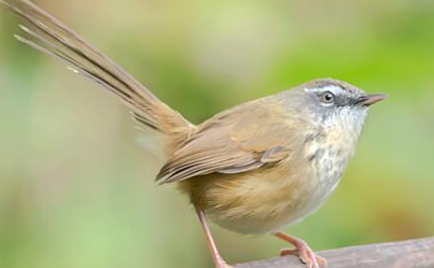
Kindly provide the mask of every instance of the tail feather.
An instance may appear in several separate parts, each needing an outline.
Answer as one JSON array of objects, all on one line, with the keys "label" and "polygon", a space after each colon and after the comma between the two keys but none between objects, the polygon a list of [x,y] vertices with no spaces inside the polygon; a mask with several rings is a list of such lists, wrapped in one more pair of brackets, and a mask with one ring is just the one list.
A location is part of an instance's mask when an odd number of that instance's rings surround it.
[{"label": "tail feather", "polygon": [[167,146],[167,153],[179,143],[186,139],[194,126],[175,111],[161,101],[139,82],[109,58],[85,41],[65,25],[48,13],[31,2],[26,0],[0,0],[4,4],[15,13],[29,22],[29,27],[19,26],[29,37],[15,36],[18,40],[40,51],[60,59],[66,63],[76,73],[81,74],[107,89],[118,97],[126,105],[132,110],[133,117],[140,127],[146,130],[157,132],[165,136],[166,143],[173,143]]}]

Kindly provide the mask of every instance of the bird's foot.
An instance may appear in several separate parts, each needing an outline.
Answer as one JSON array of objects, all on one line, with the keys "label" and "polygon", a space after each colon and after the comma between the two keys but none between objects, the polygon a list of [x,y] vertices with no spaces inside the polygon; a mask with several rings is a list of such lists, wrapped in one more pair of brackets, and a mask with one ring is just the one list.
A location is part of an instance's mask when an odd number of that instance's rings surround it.
[{"label": "bird's foot", "polygon": [[325,267],[329,266],[328,265],[327,260],[324,258],[315,254],[311,248],[305,243],[304,242],[302,243],[298,244],[296,249],[283,249],[280,254],[280,256],[286,256],[291,255],[298,256],[301,261],[306,264],[308,268],[320,268],[320,266]]},{"label": "bird's foot", "polygon": [[220,263],[222,264],[217,264],[216,268],[233,268],[233,266],[231,266],[226,263]]},{"label": "bird's foot", "polygon": [[281,256],[293,255],[298,256],[301,261],[306,264],[308,268],[320,268],[320,266],[327,267],[328,265],[327,260],[315,254],[311,248],[309,247],[307,243],[300,239],[280,232],[275,234],[275,236],[283,240],[292,244],[296,249],[285,249],[281,251]]},{"label": "bird's foot", "polygon": [[233,268],[233,266],[227,264],[226,261],[225,261],[220,257],[218,257],[215,261],[215,268]]}]

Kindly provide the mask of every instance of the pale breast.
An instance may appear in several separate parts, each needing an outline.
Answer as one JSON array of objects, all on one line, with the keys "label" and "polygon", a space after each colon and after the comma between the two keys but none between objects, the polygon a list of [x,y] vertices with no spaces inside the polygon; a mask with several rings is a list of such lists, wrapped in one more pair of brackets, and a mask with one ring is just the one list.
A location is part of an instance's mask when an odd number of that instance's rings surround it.
[{"label": "pale breast", "polygon": [[302,214],[303,214],[299,221],[313,213],[320,207],[334,191],[338,185],[342,177],[344,171],[347,166],[350,159],[354,153],[355,144],[357,141],[359,134],[357,133],[346,135],[336,132],[329,133],[321,132],[316,132],[314,139],[307,140],[305,148],[305,155],[309,162],[313,171],[312,176],[317,177],[311,180],[317,181],[316,189],[313,191],[308,204]]},{"label": "pale breast", "polygon": [[277,164],[251,171],[235,174],[223,174],[215,173],[179,182],[181,189],[189,194],[191,200],[195,205],[204,210],[208,217],[216,223],[227,229],[242,233],[253,234],[267,233],[279,231],[284,226],[293,224],[300,221],[310,214],[316,211],[326,200],[337,186],[350,157],[353,152],[341,147],[335,142],[327,142],[328,137],[317,134],[314,139],[307,138],[303,149],[291,158]]}]

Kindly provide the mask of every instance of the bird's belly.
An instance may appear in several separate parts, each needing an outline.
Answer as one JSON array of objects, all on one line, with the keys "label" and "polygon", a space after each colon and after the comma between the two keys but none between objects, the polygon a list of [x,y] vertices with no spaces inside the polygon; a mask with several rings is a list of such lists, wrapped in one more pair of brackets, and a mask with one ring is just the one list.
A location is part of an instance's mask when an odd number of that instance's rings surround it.
[{"label": "bird's belly", "polygon": [[283,170],[279,172],[274,172],[270,174],[254,172],[250,172],[234,175],[227,175],[217,174],[195,178],[181,182],[181,189],[188,192],[193,203],[204,211],[211,220],[224,228],[238,232],[250,234],[258,234],[278,231],[282,227],[299,221],[320,207],[334,186],[325,185],[315,174],[303,174],[290,176]]}]

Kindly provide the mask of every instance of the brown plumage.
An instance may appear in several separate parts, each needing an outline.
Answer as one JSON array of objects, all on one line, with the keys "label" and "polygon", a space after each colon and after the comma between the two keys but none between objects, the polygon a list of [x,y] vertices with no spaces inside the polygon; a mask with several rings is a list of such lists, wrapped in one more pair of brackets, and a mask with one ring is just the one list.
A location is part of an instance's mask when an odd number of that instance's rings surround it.
[{"label": "brown plumage", "polygon": [[215,264],[219,268],[229,267],[219,255],[205,220],[205,215],[227,229],[249,234],[274,233],[280,238],[293,244],[297,250],[287,251],[282,254],[296,254],[310,267],[318,267],[326,262],[319,257],[301,240],[279,233],[283,226],[299,221],[317,209],[336,187],[353,152],[364,123],[368,106],[385,98],[385,95],[368,95],[358,88],[347,83],[331,79],[319,79],[281,93],[245,103],[218,114],[198,126],[193,125],[155,96],[145,87],[106,56],[90,45],[66,26],[45,11],[27,0],[0,0],[5,5],[28,22],[29,26],[20,26],[29,37],[16,36],[20,41],[66,62],[74,72],[84,75],[116,95],[131,111],[136,122],[144,131],[156,134],[164,141],[164,149],[167,160],[157,176],[158,183],[176,183],[180,190],[187,194],[195,207],[206,234]]},{"label": "brown plumage", "polygon": [[141,127],[153,132],[157,132],[164,137],[168,155],[181,142],[186,139],[190,130],[195,128],[178,113],[162,102],[144,86],[109,58],[81,38],[65,25],[48,13],[29,1],[13,0],[0,1],[17,14],[29,22],[29,26],[19,26],[29,35],[29,39],[16,35],[17,39],[43,52],[56,57],[66,62],[73,71],[82,74],[107,89],[114,94],[126,105],[130,108],[134,118]]},{"label": "brown plumage", "polygon": [[[199,126],[173,155],[169,158],[156,178],[164,183],[184,180],[195,176],[204,175],[216,172],[227,174],[234,174],[259,168],[279,161],[287,157],[290,152],[285,146],[285,141],[291,140],[297,131],[288,131],[283,126],[288,117],[282,103],[265,98],[247,103],[216,115]],[[255,117],[250,116],[254,113]]]}]

